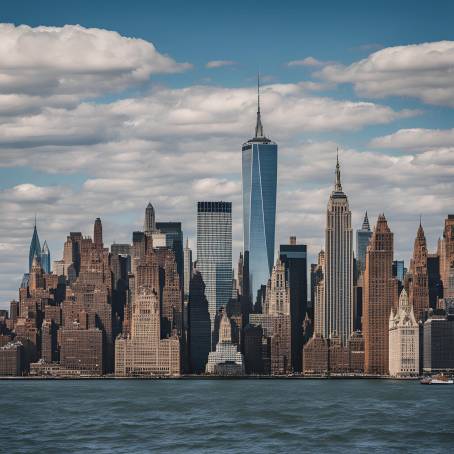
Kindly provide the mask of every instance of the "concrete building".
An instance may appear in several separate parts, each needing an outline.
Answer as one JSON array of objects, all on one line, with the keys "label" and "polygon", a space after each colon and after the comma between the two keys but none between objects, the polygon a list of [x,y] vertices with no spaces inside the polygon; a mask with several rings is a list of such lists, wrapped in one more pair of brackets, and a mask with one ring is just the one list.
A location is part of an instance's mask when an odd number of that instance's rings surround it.
[{"label": "concrete building", "polygon": [[389,321],[389,373],[391,376],[402,377],[415,376],[419,375],[419,325],[415,317],[413,307],[409,300],[406,290],[403,289],[399,298],[399,305],[397,311],[391,310]]}]

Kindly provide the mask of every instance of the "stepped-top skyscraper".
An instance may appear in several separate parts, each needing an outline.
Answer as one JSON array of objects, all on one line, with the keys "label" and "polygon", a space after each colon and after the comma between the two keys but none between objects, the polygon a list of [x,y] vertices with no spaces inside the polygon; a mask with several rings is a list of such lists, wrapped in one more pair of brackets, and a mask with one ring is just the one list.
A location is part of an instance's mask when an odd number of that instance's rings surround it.
[{"label": "stepped-top skyscraper", "polygon": [[36,221],[36,217],[35,216],[35,220],[33,233],[29,251],[29,272],[31,272],[34,257],[37,257],[40,261],[41,259],[41,254],[42,250],[41,249],[40,242],[37,229]]},{"label": "stepped-top skyscraper", "polygon": [[337,158],[336,168],[335,187],[330,196],[327,209],[327,216],[325,236],[325,296],[322,310],[323,326],[322,333],[325,338],[329,338],[335,335],[339,336],[345,346],[353,330],[353,234],[351,224],[351,213],[346,195],[342,189],[339,162]]},{"label": "stepped-top skyscraper", "polygon": [[370,239],[372,235],[372,232],[370,228],[367,211],[366,211],[361,229],[356,231],[356,244],[357,252],[356,257],[358,261],[358,268],[361,273],[363,273],[365,269],[366,250]]},{"label": "stepped-top skyscraper", "polygon": [[150,234],[156,231],[155,213],[154,208],[151,203],[149,203],[146,208],[145,212],[144,225],[144,232]]},{"label": "stepped-top skyscraper", "polygon": [[243,196],[243,230],[244,250],[249,252],[249,272],[251,297],[255,300],[258,289],[268,281],[274,262],[275,234],[278,148],[276,143],[267,138],[264,134],[261,120],[259,83],[258,86],[258,104],[255,136],[242,145],[242,174]]}]

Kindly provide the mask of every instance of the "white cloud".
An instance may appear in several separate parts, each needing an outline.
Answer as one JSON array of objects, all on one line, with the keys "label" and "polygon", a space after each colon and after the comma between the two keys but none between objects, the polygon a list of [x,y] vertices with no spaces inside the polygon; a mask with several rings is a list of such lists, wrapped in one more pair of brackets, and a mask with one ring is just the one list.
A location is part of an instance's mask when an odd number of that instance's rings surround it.
[{"label": "white cloud", "polygon": [[441,130],[439,129],[432,129],[415,128],[411,129],[401,129],[389,135],[375,138],[371,141],[370,145],[377,148],[400,149],[409,151],[422,150],[426,150],[430,148],[449,147],[454,147],[454,129]]},{"label": "white cloud", "polygon": [[238,63],[232,60],[212,60],[214,61],[210,61],[204,66],[209,69],[213,69],[228,66],[232,66],[237,64]]},{"label": "white cloud", "polygon": [[323,65],[328,63],[329,62],[324,62],[317,59],[311,56],[310,56],[300,60],[293,60],[288,62],[286,66],[293,67],[304,66],[308,67],[312,67],[323,66]]},{"label": "white cloud", "polygon": [[0,94],[8,95],[13,94],[45,98],[57,96],[93,97],[114,90],[121,90],[130,86],[147,82],[152,74],[181,72],[191,67],[189,63],[179,63],[170,57],[159,53],[152,43],[140,39],[124,37],[117,32],[94,28],[85,28],[79,25],[66,25],[62,27],[31,27],[24,25],[0,24]]},{"label": "white cloud", "polygon": [[427,103],[433,104],[454,106],[454,41],[440,41],[412,45],[389,47],[373,53],[364,59],[347,66],[338,64],[334,65],[329,65],[320,70],[319,75],[326,80],[338,83],[352,83],[359,95],[377,98],[394,95],[418,98]]}]

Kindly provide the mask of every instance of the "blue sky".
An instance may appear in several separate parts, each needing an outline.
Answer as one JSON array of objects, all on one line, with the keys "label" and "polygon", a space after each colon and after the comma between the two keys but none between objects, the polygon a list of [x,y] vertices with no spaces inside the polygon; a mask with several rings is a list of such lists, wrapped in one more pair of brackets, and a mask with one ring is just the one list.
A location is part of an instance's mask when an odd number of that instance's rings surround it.
[{"label": "blue sky", "polygon": [[[0,39],[16,39],[2,59],[0,45],[0,76],[13,77],[0,87],[0,208],[4,214],[0,222],[0,249],[4,258],[0,270],[0,306],[16,295],[16,286],[25,267],[34,213],[38,213],[41,241],[47,238],[54,259],[58,259],[68,230],[80,230],[89,235],[94,216],[103,217],[107,242],[128,240],[132,231],[140,226],[144,208],[151,199],[161,220],[182,219],[186,234],[194,241],[196,199],[221,198],[234,201],[235,257],[241,247],[240,148],[253,131],[255,74],[260,71],[264,85],[262,100],[265,132],[280,144],[280,211],[277,231],[281,242],[293,232],[308,245],[313,257],[323,243],[324,212],[332,181],[335,147],[340,146],[345,191],[349,194],[356,229],[366,208],[373,224],[379,212],[389,213],[391,227],[396,233],[396,256],[409,259],[419,214],[423,215],[429,246],[434,251],[444,218],[452,206],[454,171],[454,94],[448,80],[454,80],[453,29],[454,3],[448,1],[348,2],[215,2],[121,1],[35,2],[15,0],[2,5],[0,21],[17,27],[2,29]],[[57,27],[54,34],[35,28],[43,25]],[[61,29],[67,25],[80,24],[80,31]],[[98,30],[118,32],[105,35]],[[19,28],[22,23],[33,29]]]}]

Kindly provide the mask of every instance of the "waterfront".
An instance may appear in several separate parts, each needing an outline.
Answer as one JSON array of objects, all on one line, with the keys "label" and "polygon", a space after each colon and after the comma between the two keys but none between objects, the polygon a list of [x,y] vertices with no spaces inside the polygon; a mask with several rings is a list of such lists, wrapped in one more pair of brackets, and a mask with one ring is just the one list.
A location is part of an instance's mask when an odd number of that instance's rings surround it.
[{"label": "waterfront", "polygon": [[101,453],[146,452],[246,452],[250,453],[303,451],[308,452],[447,452],[454,445],[453,424],[454,387],[423,387],[416,381],[370,380],[249,380],[14,380],[1,382],[2,425],[0,452],[34,452],[59,453],[96,451]]}]

